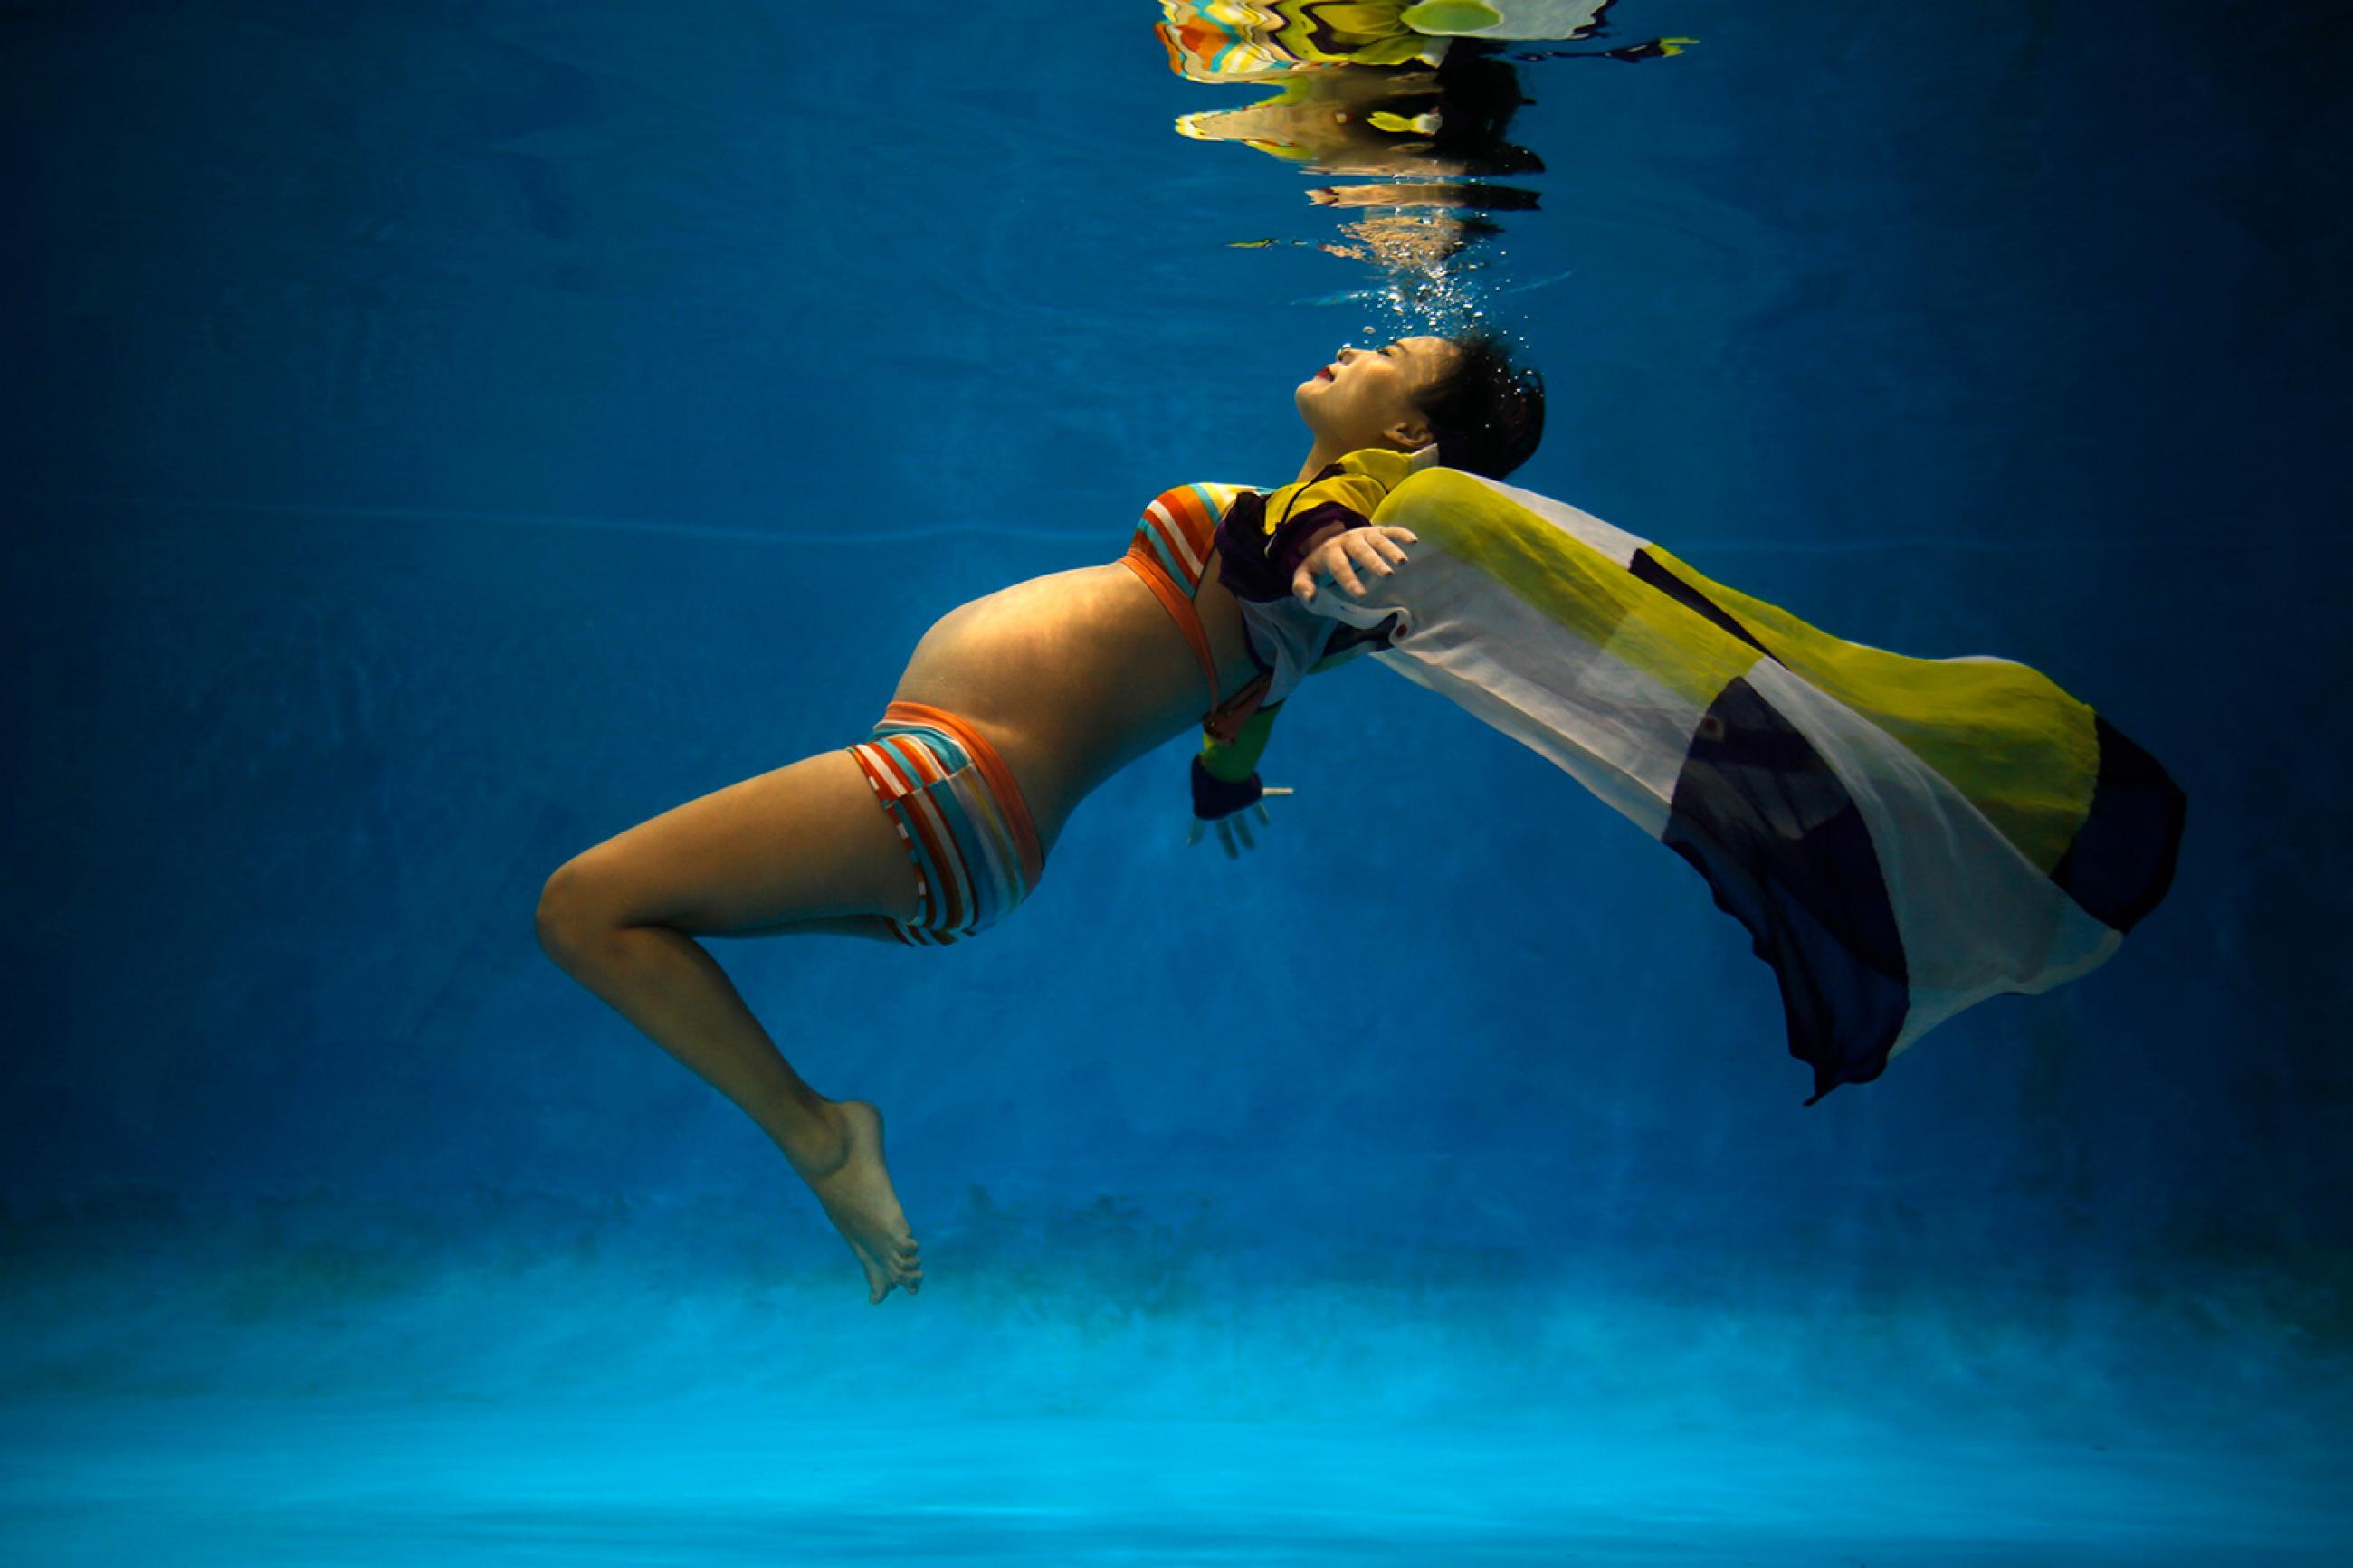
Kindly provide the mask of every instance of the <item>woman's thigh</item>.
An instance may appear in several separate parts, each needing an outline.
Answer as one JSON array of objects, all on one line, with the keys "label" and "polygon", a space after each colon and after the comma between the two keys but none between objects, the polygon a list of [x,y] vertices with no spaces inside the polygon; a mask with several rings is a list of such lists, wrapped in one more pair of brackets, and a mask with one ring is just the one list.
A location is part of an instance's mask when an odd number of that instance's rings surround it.
[{"label": "woman's thigh", "polygon": [[811,931],[892,938],[883,919],[905,921],[916,914],[919,897],[905,843],[850,752],[839,749],[809,757],[681,805],[575,856],[550,878],[541,906],[543,927],[663,925],[693,935],[751,936]]},{"label": "woman's thigh", "polygon": [[891,920],[880,914],[869,913],[815,917],[699,933],[712,939],[745,939],[818,934],[845,935],[904,946],[906,940],[894,930]]}]

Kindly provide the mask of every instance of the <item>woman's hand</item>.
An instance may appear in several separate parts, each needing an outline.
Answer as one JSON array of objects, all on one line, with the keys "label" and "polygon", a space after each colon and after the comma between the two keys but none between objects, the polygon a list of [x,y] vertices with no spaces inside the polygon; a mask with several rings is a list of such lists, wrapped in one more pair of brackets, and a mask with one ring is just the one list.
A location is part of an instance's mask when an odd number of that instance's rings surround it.
[{"label": "woman's hand", "polygon": [[1409,559],[1401,543],[1418,543],[1418,536],[1407,529],[1388,525],[1345,529],[1315,546],[1303,561],[1293,580],[1292,592],[1303,604],[1312,604],[1317,592],[1318,579],[1328,574],[1355,597],[1362,598],[1366,591],[1357,571],[1360,567],[1384,577],[1394,574],[1393,563],[1402,563]]},{"label": "woman's hand", "polygon": [[[1246,816],[1253,811],[1262,824],[1272,825],[1262,802],[1265,796],[1287,795],[1294,792],[1291,786],[1266,786],[1261,790],[1259,798],[1246,807],[1213,818],[1221,843],[1229,858],[1240,858],[1237,838],[1241,847],[1256,847]],[[1186,842],[1188,847],[1200,839],[1205,819],[1197,815],[1192,821]]]}]

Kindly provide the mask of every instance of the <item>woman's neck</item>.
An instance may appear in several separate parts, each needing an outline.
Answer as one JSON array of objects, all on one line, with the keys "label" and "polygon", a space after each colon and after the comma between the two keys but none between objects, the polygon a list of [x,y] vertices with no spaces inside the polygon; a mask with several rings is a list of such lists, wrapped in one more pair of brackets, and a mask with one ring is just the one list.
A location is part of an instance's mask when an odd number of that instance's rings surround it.
[{"label": "woman's neck", "polygon": [[1301,468],[1296,482],[1303,483],[1345,455],[1345,451],[1330,448],[1324,441],[1318,440]]}]

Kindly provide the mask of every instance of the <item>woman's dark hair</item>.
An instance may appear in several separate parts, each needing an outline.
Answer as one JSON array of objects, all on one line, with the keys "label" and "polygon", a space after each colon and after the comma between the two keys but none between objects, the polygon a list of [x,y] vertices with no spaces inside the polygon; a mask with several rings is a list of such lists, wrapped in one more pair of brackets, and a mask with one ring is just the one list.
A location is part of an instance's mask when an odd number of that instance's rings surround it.
[{"label": "woman's dark hair", "polygon": [[1455,38],[1437,72],[1411,68],[1354,68],[1356,80],[1379,83],[1386,90],[1356,110],[1364,119],[1381,110],[1409,120],[1434,112],[1440,123],[1427,143],[1427,155],[1456,174],[1478,176],[1545,172],[1544,162],[1533,153],[1503,139],[1517,107],[1535,102],[1521,93],[1517,73],[1509,63],[1476,53],[1477,39]]},{"label": "woman's dark hair", "polygon": [[1536,449],[1543,433],[1545,403],[1542,378],[1535,370],[1514,367],[1507,345],[1489,333],[1478,330],[1453,340],[1460,352],[1449,374],[1422,395],[1418,404],[1439,446],[1439,461],[1444,466],[1499,479],[1513,472]]},{"label": "woman's dark hair", "polygon": [[1470,174],[1544,173],[1545,165],[1534,153],[1502,139],[1517,107],[1535,103],[1521,92],[1518,74],[1509,63],[1461,47],[1474,40],[1457,38],[1437,73],[1440,100],[1441,126],[1434,135],[1433,151],[1440,158],[1461,163]]}]

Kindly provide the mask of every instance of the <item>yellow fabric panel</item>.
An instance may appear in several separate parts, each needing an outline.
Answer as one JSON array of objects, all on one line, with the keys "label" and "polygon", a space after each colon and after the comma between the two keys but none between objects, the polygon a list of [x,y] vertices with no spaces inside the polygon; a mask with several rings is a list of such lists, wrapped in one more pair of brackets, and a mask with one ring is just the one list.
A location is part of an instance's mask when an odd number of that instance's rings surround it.
[{"label": "yellow fabric panel", "polygon": [[1778,607],[1713,582],[1654,543],[1645,551],[1664,568],[1738,621],[1791,671],[1874,721],[1953,784],[2042,872],[2049,873],[2067,851],[2088,811],[2097,774],[2098,752],[2094,711],[2035,669],[2017,663],[1924,659],[1848,642],[1815,628]]},{"label": "yellow fabric panel", "polygon": [[1326,479],[1315,479],[1282,487],[1268,497],[1263,512],[1263,530],[1270,538],[1285,519],[1329,501],[1345,507],[1370,520],[1386,496],[1409,476],[1410,458],[1405,454],[1377,448],[1367,448],[1348,454],[1337,462],[1343,472]]},{"label": "yellow fabric panel", "polygon": [[1412,530],[1424,546],[1435,545],[1489,576],[1554,621],[1704,710],[1728,683],[1756,664],[1757,651],[1695,613],[1630,576],[1624,566],[1478,481],[1453,470],[1430,468],[1398,485],[1374,521]]}]

